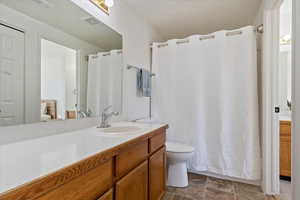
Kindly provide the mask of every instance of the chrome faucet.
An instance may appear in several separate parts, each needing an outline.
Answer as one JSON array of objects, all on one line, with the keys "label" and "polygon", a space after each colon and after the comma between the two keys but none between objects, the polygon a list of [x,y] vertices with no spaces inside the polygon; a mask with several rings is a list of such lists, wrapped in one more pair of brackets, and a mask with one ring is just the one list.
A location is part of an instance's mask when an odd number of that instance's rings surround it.
[{"label": "chrome faucet", "polygon": [[87,112],[80,110],[76,113],[78,113],[77,117],[78,119],[82,118],[86,118],[91,116],[92,113],[89,109]]},{"label": "chrome faucet", "polygon": [[115,112],[107,113],[107,111],[113,106],[109,106],[105,108],[102,113],[102,117],[100,126],[97,128],[107,128],[111,126],[108,123],[108,119],[113,116],[118,116],[119,114],[119,112]]},{"label": "chrome faucet", "polygon": [[78,111],[78,116],[77,114],[78,118],[86,118],[87,116],[87,114],[83,111]]}]

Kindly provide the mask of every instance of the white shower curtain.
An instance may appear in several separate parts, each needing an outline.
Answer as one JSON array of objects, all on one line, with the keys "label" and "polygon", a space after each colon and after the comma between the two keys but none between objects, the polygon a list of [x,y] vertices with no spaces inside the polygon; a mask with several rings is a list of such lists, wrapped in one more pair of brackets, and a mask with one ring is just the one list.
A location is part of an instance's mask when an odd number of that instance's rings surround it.
[{"label": "white shower curtain", "polygon": [[122,112],[122,90],[123,68],[123,58],[121,50],[113,50],[109,52],[102,52],[95,55],[89,55],[88,72],[88,76],[87,99],[87,107],[91,112],[93,117],[100,116],[104,108],[112,105],[112,110],[116,112]]},{"label": "white shower curtain", "polygon": [[259,180],[261,171],[260,162],[260,149],[258,119],[258,100],[256,46],[256,37],[253,27],[246,27],[235,31],[220,31],[207,36],[194,35],[184,40],[170,40],[165,44],[157,43],[153,44],[153,71],[156,75],[153,79],[153,115],[156,119],[169,124],[168,140],[188,144],[194,146],[196,150],[192,159],[189,164],[190,171],[199,172],[210,172],[232,177],[250,180]]}]

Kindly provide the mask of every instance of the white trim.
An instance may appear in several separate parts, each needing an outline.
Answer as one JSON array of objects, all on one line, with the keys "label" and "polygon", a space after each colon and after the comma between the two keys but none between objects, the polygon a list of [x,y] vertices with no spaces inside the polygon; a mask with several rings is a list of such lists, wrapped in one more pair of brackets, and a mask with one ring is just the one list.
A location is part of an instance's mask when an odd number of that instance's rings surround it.
[{"label": "white trim", "polygon": [[293,195],[292,193],[293,200],[298,200],[300,196],[299,183],[300,185],[300,160],[299,156],[300,148],[300,109],[300,92],[299,88],[300,78],[300,24],[300,4],[299,0],[293,0],[293,34],[292,32],[293,38],[293,50],[292,81],[292,103],[293,101],[292,110],[292,120],[297,123],[292,123],[292,177],[293,175],[292,182],[292,187]]},{"label": "white trim", "polygon": [[263,154],[263,173],[262,188],[265,193],[271,195],[275,195],[280,193],[279,164],[279,131],[278,116],[274,113],[274,108],[277,104],[277,94],[275,84],[278,76],[277,72],[279,47],[279,11],[282,0],[274,0],[265,8],[264,13],[264,28],[265,30],[263,38],[263,66],[262,73],[263,79],[262,83],[263,99],[262,105],[263,111],[263,120],[262,124],[263,136],[262,148]]},{"label": "white trim", "polygon": [[279,106],[279,90],[278,92],[279,85],[278,80],[279,74],[279,57],[280,47],[279,43],[280,39],[280,4],[272,12],[273,22],[272,29],[273,35],[272,44],[273,48],[272,57],[272,109],[272,145],[273,143],[272,150],[272,187],[272,192],[275,194],[280,194],[280,150],[279,119],[279,114],[274,111],[275,107]]},{"label": "white trim", "polygon": [[[81,51],[77,49],[76,52],[76,94],[77,92],[76,101],[77,106],[76,110],[78,113],[78,109],[81,110],[82,110],[81,105],[81,82],[82,84],[81,76],[80,76],[82,71],[81,56]],[[77,113],[76,114],[77,116]]]}]

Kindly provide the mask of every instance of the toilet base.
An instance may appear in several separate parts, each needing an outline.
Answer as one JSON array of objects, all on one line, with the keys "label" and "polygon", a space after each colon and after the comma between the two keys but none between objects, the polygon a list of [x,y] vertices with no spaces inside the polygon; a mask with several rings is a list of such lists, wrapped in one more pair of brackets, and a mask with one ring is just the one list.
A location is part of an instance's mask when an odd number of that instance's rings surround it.
[{"label": "toilet base", "polygon": [[168,186],[177,187],[187,187],[188,185],[188,181],[187,166],[186,162],[180,162],[174,163],[170,162],[172,163],[168,163],[168,173],[167,184]]}]

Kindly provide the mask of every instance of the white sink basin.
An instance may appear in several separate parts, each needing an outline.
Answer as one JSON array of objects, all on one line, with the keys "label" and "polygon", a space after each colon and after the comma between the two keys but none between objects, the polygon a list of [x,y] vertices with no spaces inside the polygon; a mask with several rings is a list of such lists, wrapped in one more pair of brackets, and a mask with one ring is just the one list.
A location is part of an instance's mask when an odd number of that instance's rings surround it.
[{"label": "white sink basin", "polygon": [[128,133],[135,132],[141,130],[141,128],[136,126],[122,126],[118,127],[113,127],[102,129],[101,131],[105,133]]}]

